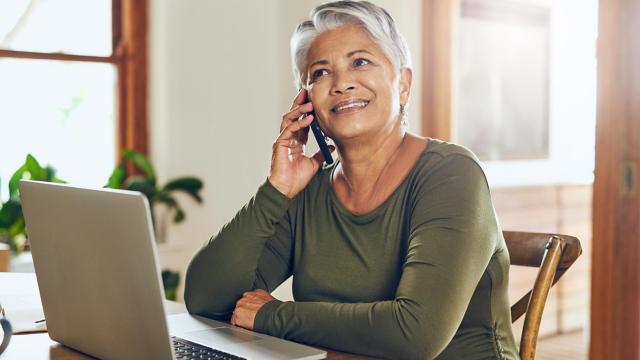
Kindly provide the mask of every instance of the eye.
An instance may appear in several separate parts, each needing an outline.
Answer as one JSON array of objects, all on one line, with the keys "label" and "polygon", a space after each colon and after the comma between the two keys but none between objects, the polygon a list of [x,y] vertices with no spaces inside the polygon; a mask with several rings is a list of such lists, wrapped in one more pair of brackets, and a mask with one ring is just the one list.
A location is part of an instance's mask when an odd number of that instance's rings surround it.
[{"label": "eye", "polygon": [[363,66],[371,63],[370,62],[370,61],[366,59],[362,58],[356,58],[353,63],[354,67],[358,67]]},{"label": "eye", "polygon": [[323,76],[327,71],[326,69],[319,69],[314,71],[313,71],[311,75],[311,79],[312,81],[319,77]]}]

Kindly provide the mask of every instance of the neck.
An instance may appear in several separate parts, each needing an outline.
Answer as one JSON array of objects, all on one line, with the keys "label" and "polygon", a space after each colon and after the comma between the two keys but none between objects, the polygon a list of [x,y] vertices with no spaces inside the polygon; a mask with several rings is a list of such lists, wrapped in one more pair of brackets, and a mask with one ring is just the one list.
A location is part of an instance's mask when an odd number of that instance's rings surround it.
[{"label": "neck", "polygon": [[390,163],[394,161],[399,150],[404,141],[406,132],[404,128],[399,122],[395,122],[392,128],[387,131],[381,133],[373,138],[369,138],[364,141],[353,140],[348,142],[336,143],[337,148],[340,159],[339,167],[336,169],[335,176],[344,182],[348,195],[355,198],[364,197],[369,197],[375,189],[379,179]]}]

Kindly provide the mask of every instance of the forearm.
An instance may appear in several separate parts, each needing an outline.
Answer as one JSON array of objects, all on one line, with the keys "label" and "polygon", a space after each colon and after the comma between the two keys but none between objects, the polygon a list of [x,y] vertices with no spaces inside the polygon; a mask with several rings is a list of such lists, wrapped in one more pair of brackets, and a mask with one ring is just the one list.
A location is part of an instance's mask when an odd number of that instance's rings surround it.
[{"label": "forearm", "polygon": [[275,234],[277,222],[282,219],[291,201],[267,182],[261,186],[256,194],[219,233],[197,252],[188,266],[185,283],[185,302],[189,312],[215,318],[225,319],[229,318],[237,300],[244,292],[252,289],[256,276],[256,269],[266,241]]},{"label": "forearm", "polygon": [[441,323],[447,319],[425,318],[426,312],[415,302],[408,300],[390,300],[371,303],[284,302],[274,301],[268,303],[259,311],[255,321],[255,330],[275,336],[343,351],[378,357],[400,359],[429,359],[435,357],[448,343],[453,334],[433,331],[429,324]]}]

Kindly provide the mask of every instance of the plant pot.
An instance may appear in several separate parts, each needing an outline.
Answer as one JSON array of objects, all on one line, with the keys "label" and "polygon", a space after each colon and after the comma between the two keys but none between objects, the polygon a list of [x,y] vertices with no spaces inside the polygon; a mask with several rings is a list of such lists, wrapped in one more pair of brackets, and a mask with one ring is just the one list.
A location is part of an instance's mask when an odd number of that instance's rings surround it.
[{"label": "plant pot", "polygon": [[11,252],[10,248],[7,244],[3,243],[0,243],[0,272],[8,272],[9,270],[9,263]]},{"label": "plant pot", "polygon": [[170,218],[170,210],[165,206],[161,205],[157,205],[153,207],[153,219],[156,243],[162,244],[167,242],[167,229]]}]

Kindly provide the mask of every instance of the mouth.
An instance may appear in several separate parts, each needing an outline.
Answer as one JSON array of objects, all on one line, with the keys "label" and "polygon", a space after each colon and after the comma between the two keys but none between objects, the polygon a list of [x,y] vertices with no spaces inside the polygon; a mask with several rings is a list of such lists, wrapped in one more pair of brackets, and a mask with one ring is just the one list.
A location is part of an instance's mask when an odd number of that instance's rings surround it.
[{"label": "mouth", "polygon": [[368,105],[370,101],[361,99],[351,99],[349,100],[340,102],[334,106],[331,110],[333,113],[338,114],[348,113],[355,112],[359,111],[363,109]]}]

